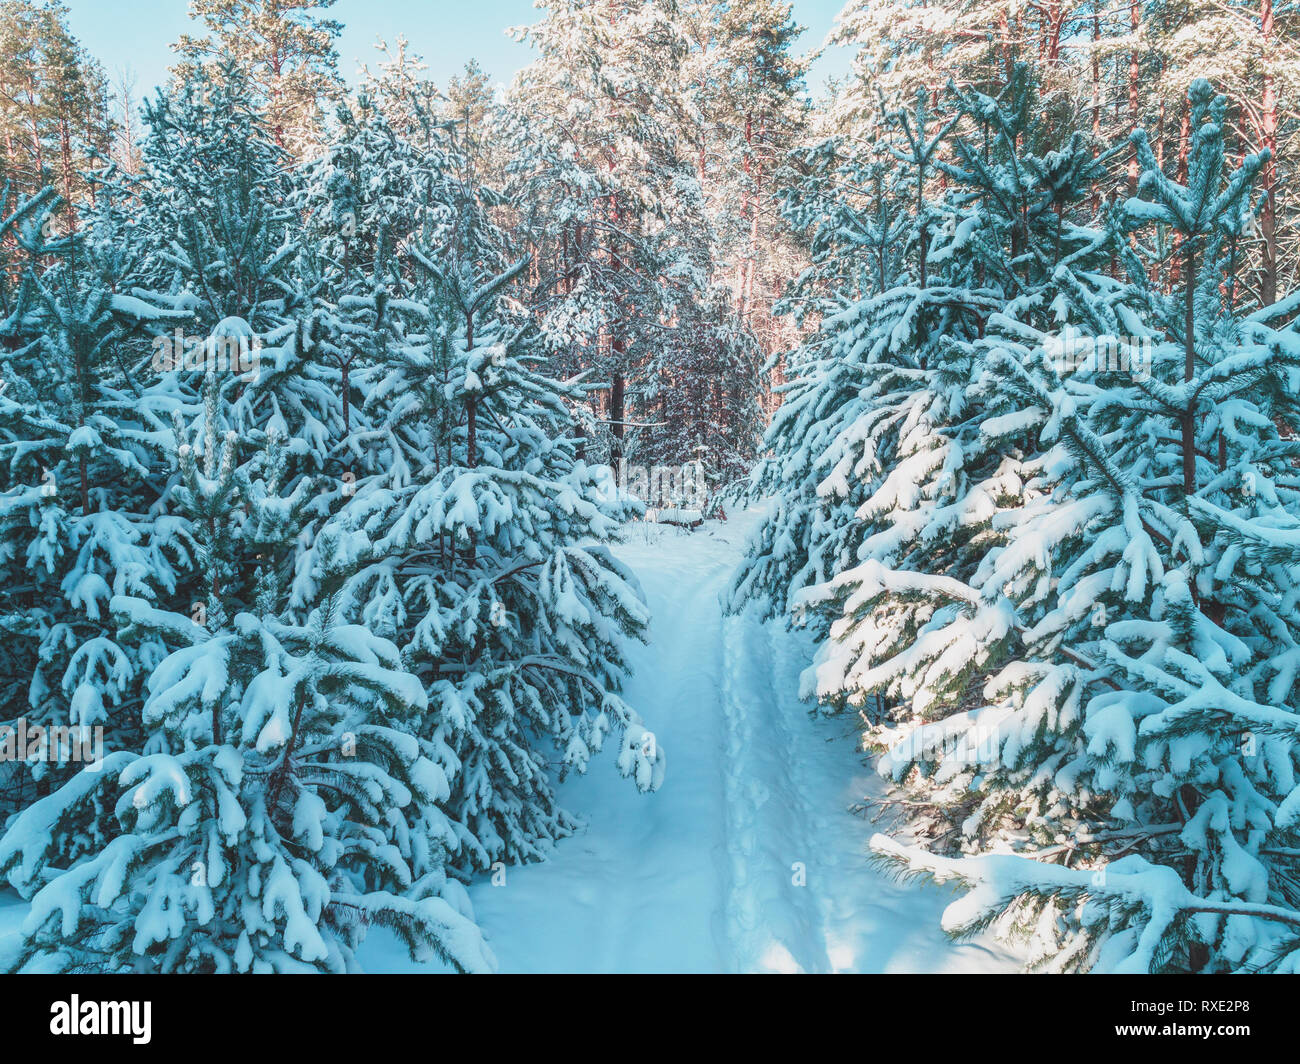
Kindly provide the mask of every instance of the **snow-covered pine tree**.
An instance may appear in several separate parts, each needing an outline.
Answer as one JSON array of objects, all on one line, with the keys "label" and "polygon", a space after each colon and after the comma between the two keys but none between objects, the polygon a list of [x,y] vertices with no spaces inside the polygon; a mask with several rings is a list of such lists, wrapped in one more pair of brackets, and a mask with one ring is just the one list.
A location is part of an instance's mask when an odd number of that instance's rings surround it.
[{"label": "snow-covered pine tree", "polygon": [[297,265],[297,286],[304,296],[305,319],[298,328],[313,363],[327,369],[336,383],[343,421],[330,445],[329,471],[336,477],[351,475],[350,485],[375,457],[367,442],[363,394],[352,374],[384,363],[387,344],[401,337],[400,313],[390,310],[390,302],[409,293],[411,278],[398,250],[426,228],[446,225],[451,217],[442,175],[446,159],[435,143],[422,153],[397,134],[367,96],[360,96],[354,105],[339,108],[337,133],[321,158],[304,168],[296,203],[305,217],[304,237]]},{"label": "snow-covered pine tree", "polygon": [[209,368],[215,369],[232,426],[252,445],[261,447],[270,428],[305,445],[295,458],[301,469],[321,470],[334,439],[341,434],[344,410],[340,366],[313,350],[311,303],[316,271],[300,264],[304,236],[295,193],[301,180],[267,127],[262,101],[236,62],[228,62],[212,75],[201,70],[145,108],[149,131],[143,149],[145,167],[137,187],[140,200],[138,223],[150,270],[147,286],[154,298],[189,307],[194,313],[193,334],[185,337],[183,355],[174,358],[165,384],[196,411],[200,387]]},{"label": "snow-covered pine tree", "polygon": [[[449,748],[416,737],[428,695],[391,644],[343,621],[336,547],[313,528],[339,499],[310,478],[343,425],[338,369],[313,351],[312,266],[299,258],[289,225],[291,181],[261,131],[256,102],[233,74],[218,85],[192,84],[154,106],[146,169],[122,206],[106,186],[99,202],[108,230],[86,225],[75,243],[45,240],[51,195],[11,218],[32,258],[61,250],[68,260],[42,272],[28,268],[19,292],[8,293],[12,390],[5,401],[13,502],[7,511],[12,554],[6,618],[18,655],[39,654],[31,716],[61,724],[107,725],[105,761],[80,773],[46,772],[35,805],[28,790],[0,845],[6,878],[34,903],[13,967],[167,970],[346,969],[366,923],[391,924],[419,956],[435,952],[460,968],[490,967],[461,886],[446,877],[446,855],[461,843],[443,808],[457,761]],[[31,463],[48,454],[61,463],[43,483],[24,484]],[[199,444],[178,445],[197,418]],[[307,579],[298,555],[311,544]]]},{"label": "snow-covered pine tree", "polygon": [[[999,290],[981,285],[973,255],[963,252],[976,226],[948,205],[931,199],[929,175],[935,172],[936,154],[961,116],[956,112],[936,117],[925,93],[917,95],[913,108],[887,112],[886,125],[894,136],[885,147],[896,173],[887,180],[878,155],[837,154],[836,144],[823,145],[811,159],[818,164],[808,187],[789,198],[791,217],[814,221],[816,262],[806,275],[806,309],[821,315],[817,333],[791,360],[784,400],[766,436],[772,455],[754,472],[754,492],[774,496],[772,513],[761,528],[733,582],[731,600],[736,608],[755,599],[777,613],[789,609],[803,589],[824,584],[855,564],[867,537],[894,512],[939,506],[965,490],[965,456],[954,431],[967,417],[965,390],[971,363],[955,340],[976,338],[987,318],[1003,304]],[[822,633],[827,622],[814,611],[806,618]],[[904,532],[905,539],[922,531],[919,525]]]},{"label": "snow-covered pine tree", "polygon": [[[930,248],[930,265],[968,279],[989,309],[960,334],[949,329],[931,357],[934,388],[947,397],[945,406],[927,405],[926,423],[914,445],[887,458],[879,484],[854,515],[864,536],[854,565],[821,586],[800,592],[795,606],[835,618],[834,631],[809,679],[809,693],[858,703],[870,691],[930,718],[969,700],[969,686],[1007,637],[1004,618],[995,611],[982,618],[980,632],[940,625],[935,600],[919,591],[925,578],[940,577],[954,587],[974,579],[1025,503],[1041,490],[1043,458],[1033,431],[1043,418],[1032,401],[990,370],[989,355],[1007,344],[1079,329],[1114,324],[1114,314],[1099,320],[1099,309],[1124,290],[1091,272],[1106,261],[1106,232],[1080,226],[1091,182],[1102,165],[1085,139],[1075,134],[1054,149],[1027,68],[1020,66],[998,100],[973,91],[950,90],[964,127],[951,141],[952,162],[939,162],[950,185],[936,212],[944,219]],[[927,394],[907,381],[897,391],[911,404]],[[856,430],[877,444],[882,435],[871,420]]]},{"label": "snow-covered pine tree", "polygon": [[697,177],[705,194],[718,281],[730,288],[735,311],[765,346],[776,339],[770,309],[782,285],[798,268],[799,257],[776,193],[789,147],[800,142],[807,109],[804,80],[807,58],[797,55],[793,46],[802,29],[793,18],[792,5],[784,0],[754,0],[742,6],[719,0],[687,0],[679,4],[681,24],[690,48],[682,63],[681,81],[690,107],[684,133],[694,149]]},{"label": "snow-covered pine tree", "polygon": [[[286,494],[288,443],[271,430],[264,451],[241,463],[239,436],[224,425],[213,380],[196,435],[178,422],[176,508],[198,532],[205,600],[194,613],[168,610],[127,592],[111,599],[122,641],[159,637],[173,650],[152,670],[141,718],[149,736],[141,749],[114,751],[14,817],[0,843],[0,874],[32,901],[20,940],[3,962],[8,969],[191,972],[353,970],[353,950],[371,923],[392,927],[418,957],[439,956],[460,969],[479,971],[493,966],[458,883],[447,878],[440,858],[455,835],[439,804],[447,800],[451,753],[434,762],[414,733],[429,701],[422,683],[403,668],[397,647],[359,625],[346,624],[341,609],[348,553],[326,538],[318,538],[313,556],[321,590],[304,623],[295,623],[288,608],[293,540],[314,486],[304,477]],[[252,581],[240,578],[247,559],[257,570]]]},{"label": "snow-covered pine tree", "polygon": [[[715,491],[744,481],[752,468],[763,421],[761,404],[764,359],[757,339],[733,305],[727,286],[717,284],[678,303],[672,324],[672,338],[646,366],[636,391],[637,407],[648,420],[629,435],[637,441],[634,452],[638,465],[677,468],[689,461],[700,460],[707,484]],[[649,504],[681,505],[683,500],[649,500]]]},{"label": "snow-covered pine tree", "polygon": [[498,861],[537,858],[543,842],[569,830],[573,820],[556,806],[546,746],[559,748],[563,771],[584,769],[612,731],[620,738],[619,769],[645,791],[658,787],[664,768],[664,752],[617,693],[626,675],[623,640],[640,636],[649,618],[634,579],[603,545],[618,529],[618,500],[608,497],[609,484],[578,460],[567,405],[582,400],[581,386],[559,384],[537,371],[529,318],[510,298],[528,260],[509,257],[506,239],[485,215],[476,191],[453,181],[454,224],[432,225],[404,251],[415,277],[412,295],[391,303],[405,330],[365,379],[368,415],[387,448],[380,472],[358,479],[353,497],[328,525],[366,564],[347,587],[368,626],[397,640],[406,666],[426,684],[433,704],[422,720],[422,738],[453,749],[457,762],[450,807],[462,836],[458,865],[465,873]]},{"label": "snow-covered pine tree", "polygon": [[434,707],[425,719],[428,738],[452,746],[461,765],[452,785],[452,809],[464,831],[464,870],[540,856],[542,842],[568,830],[572,820],[557,807],[543,748],[552,744],[562,753],[563,771],[584,769],[612,730],[620,737],[619,769],[645,791],[657,787],[663,774],[664,754],[617,692],[625,676],[623,640],[641,635],[648,618],[633,576],[601,544],[617,531],[606,484],[577,459],[567,407],[583,394],[538,374],[526,334],[530,321],[511,309],[507,289],[525,268],[526,260],[504,261],[499,238],[466,199],[449,243],[411,247],[422,273],[422,313],[409,301],[412,330],[374,385],[396,453],[392,471],[363,485],[338,520],[363,534],[377,560],[353,589],[398,617],[404,662],[429,685]]},{"label": "snow-covered pine tree", "polygon": [[512,84],[507,120],[511,201],[525,207],[520,226],[521,246],[532,246],[541,289],[532,305],[557,378],[586,371],[603,389],[595,416],[600,437],[589,449],[591,459],[634,460],[632,432],[643,420],[638,409],[648,367],[673,340],[672,318],[677,301],[700,296],[708,285],[710,243],[700,187],[685,134],[680,64],[688,46],[677,4],[666,0],[637,3],[620,0],[581,5],[561,0],[542,0],[543,19],[524,33],[541,54]]},{"label": "snow-covered pine tree", "polygon": [[[1294,570],[1263,564],[1255,543],[1296,506],[1295,444],[1280,438],[1276,422],[1294,407],[1295,336],[1269,328],[1274,307],[1239,316],[1232,248],[1248,223],[1252,184],[1265,160],[1251,155],[1234,169],[1224,149],[1224,101],[1202,80],[1188,93],[1194,130],[1185,185],[1164,174],[1143,135],[1135,137],[1143,178],[1123,214],[1138,236],[1136,252],[1119,242],[1132,293],[1117,301],[1094,297],[1077,301],[1092,311],[1090,349],[1119,353],[1121,371],[1100,384],[1059,374],[1059,353],[1042,334],[992,346],[987,362],[1006,390],[1038,409],[1043,478],[968,585],[927,574],[912,590],[933,600],[935,612],[924,637],[967,649],[984,619],[1002,613],[1003,649],[986,655],[984,688],[963,712],[904,730],[881,767],[900,781],[918,766],[920,788],[962,813],[963,858],[944,857],[877,836],[876,852],[906,868],[973,888],[944,915],[947,929],[958,934],[1001,920],[1035,929],[1043,963],[1070,968],[1215,971],[1290,970],[1296,964],[1299,921],[1291,878],[1295,765],[1290,739],[1300,722],[1293,711]],[[1140,255],[1152,225],[1172,230],[1181,256],[1180,286],[1169,294],[1152,285]]]}]

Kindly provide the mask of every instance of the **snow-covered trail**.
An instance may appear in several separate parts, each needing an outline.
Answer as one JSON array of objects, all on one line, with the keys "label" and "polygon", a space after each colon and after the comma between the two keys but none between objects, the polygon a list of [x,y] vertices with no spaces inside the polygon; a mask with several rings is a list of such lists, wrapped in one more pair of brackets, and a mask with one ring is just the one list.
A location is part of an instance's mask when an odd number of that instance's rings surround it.
[{"label": "snow-covered trail", "polygon": [[[665,781],[659,792],[645,796],[617,775],[608,752],[560,789],[563,804],[587,822],[582,832],[557,844],[550,862],[505,870],[503,886],[482,881],[471,890],[475,911],[505,972],[989,971],[1015,969],[1013,959],[982,944],[952,945],[937,928],[946,894],[898,884],[870,869],[864,855],[871,828],[847,809],[879,785],[855,754],[851,721],[813,719],[797,697],[798,674],[811,656],[806,639],[750,617],[724,616],[719,598],[741,555],[745,537],[760,515],[751,511],[691,533],[662,526],[634,526],[617,554],[638,573],[653,611],[651,641],[633,653],[636,673],[626,696],[653,730],[668,759]],[[366,970],[414,970],[385,931],[371,936],[359,959]]]}]

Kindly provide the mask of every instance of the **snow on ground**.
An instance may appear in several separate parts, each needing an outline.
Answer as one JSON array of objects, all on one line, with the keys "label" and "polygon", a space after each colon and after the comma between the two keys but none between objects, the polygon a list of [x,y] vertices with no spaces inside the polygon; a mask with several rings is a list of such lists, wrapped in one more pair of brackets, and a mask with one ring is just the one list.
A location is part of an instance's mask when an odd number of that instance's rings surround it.
[{"label": "snow on ground", "polygon": [[[563,805],[586,820],[585,830],[557,844],[550,862],[506,869],[503,886],[483,880],[470,889],[475,911],[504,972],[888,972],[1016,970],[1011,956],[983,942],[954,945],[939,931],[939,914],[951,897],[938,889],[898,884],[868,867],[864,846],[873,829],[848,808],[881,785],[856,753],[851,720],[812,719],[797,694],[799,672],[812,657],[807,639],[751,617],[723,617],[719,597],[741,556],[744,540],[762,514],[755,509],[694,531],[635,524],[616,553],[639,574],[654,614],[650,644],[634,651],[635,676],[626,694],[667,754],[667,774],[661,790],[644,796],[617,774],[608,751],[559,790]],[[359,960],[367,971],[418,971],[389,932],[376,929],[363,947]]]},{"label": "snow on ground", "polygon": [[[1016,970],[1014,958],[983,941],[954,945],[938,929],[939,914],[951,897],[939,889],[897,884],[868,867],[864,846],[873,829],[848,808],[882,786],[855,752],[852,719],[814,718],[797,698],[798,674],[812,656],[807,638],[751,617],[723,617],[719,598],[761,513],[755,510],[690,531],[665,526],[633,525],[617,554],[637,571],[654,612],[650,644],[633,650],[636,673],[627,693],[667,754],[667,775],[660,791],[644,796],[618,775],[609,750],[559,789],[564,806],[586,820],[584,831],[555,845],[550,862],[506,869],[504,886],[481,880],[470,891],[476,912],[504,972],[899,972]],[[389,931],[374,929],[358,957],[366,971],[438,970],[413,963]],[[0,954],[26,912],[26,904],[8,889],[0,892]]]}]

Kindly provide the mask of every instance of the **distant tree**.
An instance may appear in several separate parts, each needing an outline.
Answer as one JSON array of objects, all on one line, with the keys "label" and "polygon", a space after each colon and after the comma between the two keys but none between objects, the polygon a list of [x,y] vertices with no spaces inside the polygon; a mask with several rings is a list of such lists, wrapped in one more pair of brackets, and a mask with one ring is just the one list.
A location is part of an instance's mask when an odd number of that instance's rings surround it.
[{"label": "distant tree", "polygon": [[335,42],[342,30],[341,23],[323,16],[336,0],[190,0],[191,15],[204,23],[208,33],[200,38],[185,33],[173,47],[181,57],[183,66],[206,66],[210,73],[231,62],[239,66],[263,95],[267,126],[276,144],[297,159],[312,155],[322,144],[325,117],[331,104],[339,98],[342,90]]}]

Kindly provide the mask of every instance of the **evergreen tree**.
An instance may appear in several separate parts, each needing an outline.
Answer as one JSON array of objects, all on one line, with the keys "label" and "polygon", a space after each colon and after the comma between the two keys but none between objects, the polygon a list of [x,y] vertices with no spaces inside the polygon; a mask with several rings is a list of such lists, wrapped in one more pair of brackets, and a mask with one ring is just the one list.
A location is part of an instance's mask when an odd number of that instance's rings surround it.
[{"label": "evergreen tree", "polygon": [[645,791],[659,786],[665,758],[636,715],[617,695],[626,673],[621,641],[640,634],[649,618],[631,576],[603,546],[583,545],[610,539],[618,525],[601,481],[577,459],[566,406],[583,398],[580,388],[560,385],[539,373],[529,339],[530,322],[510,307],[509,290],[527,267],[527,259],[510,261],[503,237],[485,217],[473,191],[452,182],[455,223],[431,227],[407,250],[416,273],[412,294],[395,305],[403,330],[366,377],[367,412],[389,448],[379,472],[358,481],[354,497],[334,519],[367,564],[348,586],[372,630],[394,633],[407,667],[427,685],[434,703],[421,735],[453,749],[459,767],[452,784],[452,810],[462,833],[458,868],[486,868],[496,861],[540,857],[540,843],[570,830],[572,819],[555,805],[553,785],[539,742],[558,746],[565,769],[583,771],[610,731],[621,734],[619,769]]},{"label": "evergreen tree", "polygon": [[[5,966],[22,970],[343,971],[353,968],[352,950],[371,922],[395,928],[417,957],[437,954],[461,969],[486,970],[493,963],[464,907],[463,891],[448,881],[435,856],[450,827],[437,805],[447,797],[446,767],[428,759],[410,726],[427,705],[424,687],[402,668],[396,647],[339,617],[340,573],[327,568],[338,555],[325,543],[315,553],[327,589],[302,625],[286,619],[286,565],[309,482],[301,480],[291,496],[280,493],[287,448],[273,432],[264,453],[241,465],[235,433],[220,434],[216,387],[211,386],[198,440],[176,450],[183,484],[175,494],[177,509],[197,528],[218,530],[200,546],[204,583],[211,589],[197,620],[126,594],[111,601],[125,641],[147,633],[175,647],[151,672],[142,718],[149,735],[142,752],[117,750],[17,816],[0,844],[0,872],[33,900],[21,943]],[[258,549],[259,567],[253,611],[242,610],[222,542]],[[391,811],[408,809],[428,833],[423,839],[395,829]]]},{"label": "evergreen tree", "polygon": [[[800,597],[801,606],[832,602],[842,612],[807,683],[823,697],[860,704],[874,690],[900,707],[874,735],[885,747],[879,771],[914,786],[956,830],[967,855],[1010,848],[1017,856],[944,858],[879,837],[873,846],[888,861],[978,888],[944,916],[947,929],[961,934],[1005,916],[1038,929],[1042,961],[1058,967],[1205,970],[1287,967],[1293,954],[1288,877],[1272,854],[1289,848],[1290,818],[1276,814],[1293,787],[1286,741],[1290,671],[1274,664],[1291,646],[1283,587],[1233,547],[1234,525],[1258,511],[1257,482],[1267,504],[1287,505],[1292,445],[1279,440],[1273,418],[1290,409],[1293,345],[1266,327],[1232,320],[1232,245],[1249,217],[1251,184],[1266,160],[1253,156],[1235,171],[1226,164],[1222,130],[1225,101],[1201,81],[1190,92],[1195,131],[1187,187],[1160,172],[1147,142],[1138,134],[1142,196],[1122,209],[1123,229],[1164,224],[1180,234],[1185,289],[1170,297],[1155,288],[1113,220],[1108,238],[1128,267],[1127,287],[1096,272],[1107,256],[1098,231],[1053,225],[1054,201],[1080,202],[1092,154],[1067,147],[1026,167],[1041,198],[1039,258],[1048,253],[1047,291],[1025,292],[966,346],[973,365],[965,395],[979,413],[978,432],[1004,455],[998,491],[966,496],[957,515],[977,532],[958,556],[934,548],[944,540],[931,531],[924,564],[909,564],[867,539],[858,566]],[[968,146],[950,174],[1006,198],[1015,183],[984,178]],[[1052,863],[1071,836],[1090,867],[1066,869]],[[1033,244],[1032,229],[1005,260],[1014,270]],[[1067,346],[1086,341],[1090,357],[1080,365]],[[1112,847],[1142,852],[1108,862]]]}]

